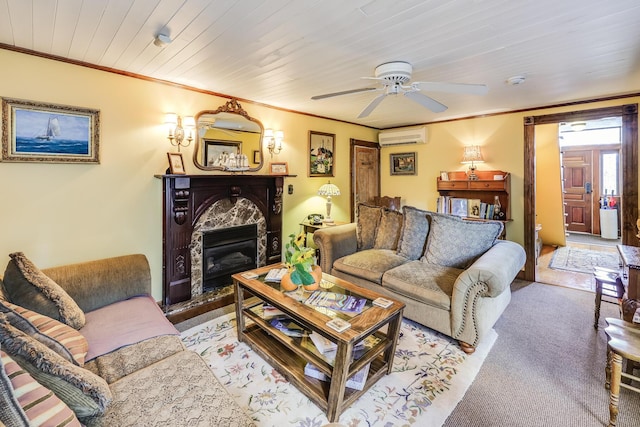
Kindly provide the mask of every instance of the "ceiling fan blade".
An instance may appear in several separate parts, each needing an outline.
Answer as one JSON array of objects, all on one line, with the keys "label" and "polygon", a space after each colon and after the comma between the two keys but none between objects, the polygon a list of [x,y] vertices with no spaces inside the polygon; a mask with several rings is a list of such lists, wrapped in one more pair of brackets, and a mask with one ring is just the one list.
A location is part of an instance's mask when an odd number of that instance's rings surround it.
[{"label": "ceiling fan blade", "polygon": [[366,108],[362,110],[362,111],[358,116],[357,118],[363,118],[369,116],[369,115],[382,101],[386,96],[388,94],[384,93],[383,93],[372,100]]},{"label": "ceiling fan blade", "polygon": [[379,88],[361,88],[359,89],[355,89],[338,92],[320,95],[314,96],[310,98],[313,100],[318,100],[327,98],[332,97],[346,95],[356,93],[372,91],[379,90]]},{"label": "ceiling fan blade", "polygon": [[415,82],[412,84],[419,86],[421,90],[429,92],[439,92],[452,93],[465,94],[484,95],[488,93],[488,86],[483,84],[448,83],[444,82]]},{"label": "ceiling fan blade", "polygon": [[412,100],[417,103],[429,109],[434,112],[438,113],[447,110],[448,107],[429,97],[419,92],[412,91],[410,92],[405,92],[404,95]]}]

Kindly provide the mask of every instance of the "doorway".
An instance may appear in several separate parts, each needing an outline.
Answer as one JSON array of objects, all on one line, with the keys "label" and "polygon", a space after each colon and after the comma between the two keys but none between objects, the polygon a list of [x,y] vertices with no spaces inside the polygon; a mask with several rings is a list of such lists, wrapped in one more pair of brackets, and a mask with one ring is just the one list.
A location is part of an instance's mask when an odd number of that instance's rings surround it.
[{"label": "doorway", "polygon": [[351,139],[350,144],[351,190],[351,221],[355,221],[355,214],[358,203],[372,201],[376,196],[380,196],[380,148],[378,144],[373,142]]},{"label": "doorway", "polygon": [[619,204],[621,215],[621,240],[623,244],[637,245],[635,222],[638,217],[638,126],[638,113],[637,104],[629,104],[621,106],[539,116],[524,117],[524,245],[527,256],[523,278],[530,281],[537,281],[536,256],[536,167],[535,163],[536,149],[535,139],[536,135],[535,126],[541,124],[572,122],[580,120],[593,120],[610,117],[618,117],[622,119],[621,151],[620,157],[622,184],[622,196]]}]

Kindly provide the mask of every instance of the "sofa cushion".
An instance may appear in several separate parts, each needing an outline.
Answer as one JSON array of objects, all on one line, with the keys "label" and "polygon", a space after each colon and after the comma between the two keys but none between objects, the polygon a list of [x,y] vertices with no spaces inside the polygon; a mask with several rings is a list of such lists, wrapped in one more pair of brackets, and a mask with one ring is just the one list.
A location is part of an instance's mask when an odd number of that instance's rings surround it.
[{"label": "sofa cushion", "polygon": [[23,426],[30,425],[80,427],[81,425],[72,410],[51,391],[41,385],[12,359],[8,354],[0,349],[0,408],[0,424],[8,426]]},{"label": "sofa cushion", "polygon": [[96,310],[86,313],[86,325],[79,331],[87,340],[89,344],[89,350],[86,357],[87,362],[97,357],[106,354],[125,346],[134,344],[156,336],[165,335],[179,335],[179,331],[168,321],[156,302],[150,295],[135,297],[105,306]]},{"label": "sofa cushion", "polygon": [[4,274],[4,285],[10,301],[16,304],[58,320],[76,329],[80,329],[85,321],[83,312],[69,295],[56,283],[42,272],[20,251],[9,255],[11,259],[8,264]]},{"label": "sofa cushion", "polygon": [[427,241],[427,248],[422,260],[429,263],[438,265],[465,269],[484,253],[491,248],[502,231],[504,226],[500,221],[468,221],[455,216],[436,213],[431,213],[431,228]]},{"label": "sofa cushion", "polygon": [[253,421],[243,411],[215,377],[203,359],[195,353],[187,350],[183,351],[123,378],[111,385],[114,398],[112,403],[103,416],[92,419],[82,420],[88,427],[99,426],[140,426],[241,427],[254,426]]},{"label": "sofa cushion", "polygon": [[447,310],[451,310],[451,298],[455,282],[457,278],[464,270],[460,269],[429,264],[415,260],[389,270],[383,277],[382,284],[384,288],[414,300],[418,301]]},{"label": "sofa cushion", "polygon": [[366,204],[360,203],[357,208],[357,223],[356,230],[357,246],[358,250],[372,249],[374,245],[376,233],[382,214],[383,208],[378,206],[371,206]]},{"label": "sofa cushion", "polygon": [[359,277],[378,284],[381,284],[383,274],[388,270],[407,262],[407,258],[397,255],[395,251],[386,249],[370,249],[368,250],[359,251],[336,260],[333,267],[336,270],[354,276]]},{"label": "sofa cushion", "polygon": [[417,260],[423,255],[429,231],[429,216],[430,212],[409,206],[403,206],[403,224],[400,239],[398,245],[398,254],[410,260]]},{"label": "sofa cushion", "polygon": [[93,359],[85,364],[84,368],[87,369],[103,378],[109,385],[123,377],[131,374],[151,364],[166,358],[174,354],[186,350],[179,336],[171,335],[164,335],[147,339],[132,345],[128,345]]},{"label": "sofa cushion", "polygon": [[73,410],[78,418],[102,414],[111,400],[111,393],[108,386],[104,380],[91,372],[69,362],[47,347],[10,325],[4,313],[0,313],[0,345],[15,361],[41,384],[52,391]]},{"label": "sofa cushion", "polygon": [[381,215],[380,222],[376,232],[374,244],[374,249],[387,249],[396,250],[403,222],[403,216],[401,212],[388,210],[389,209],[383,209]]},{"label": "sofa cushion", "polygon": [[56,320],[24,308],[11,303],[7,301],[0,301],[0,312],[4,312],[10,324],[45,345],[67,360],[79,366],[83,366],[88,349],[88,342],[78,331]]}]

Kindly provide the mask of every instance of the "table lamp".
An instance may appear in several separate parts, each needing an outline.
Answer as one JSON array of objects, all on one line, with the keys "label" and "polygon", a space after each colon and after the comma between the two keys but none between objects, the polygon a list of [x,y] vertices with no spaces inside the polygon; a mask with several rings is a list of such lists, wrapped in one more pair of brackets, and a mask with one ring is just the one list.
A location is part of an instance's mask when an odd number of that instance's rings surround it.
[{"label": "table lamp", "polygon": [[326,210],[326,216],[323,222],[327,224],[333,224],[334,220],[330,216],[332,203],[331,200],[332,196],[336,196],[340,195],[340,191],[337,186],[329,182],[326,184],[322,185],[318,191],[318,195],[327,197]]},{"label": "table lamp", "polygon": [[476,168],[475,163],[483,163],[484,161],[481,151],[480,146],[465,146],[463,154],[462,164],[470,164],[469,168],[470,172],[468,176],[468,180],[478,180],[478,177],[475,173]]}]

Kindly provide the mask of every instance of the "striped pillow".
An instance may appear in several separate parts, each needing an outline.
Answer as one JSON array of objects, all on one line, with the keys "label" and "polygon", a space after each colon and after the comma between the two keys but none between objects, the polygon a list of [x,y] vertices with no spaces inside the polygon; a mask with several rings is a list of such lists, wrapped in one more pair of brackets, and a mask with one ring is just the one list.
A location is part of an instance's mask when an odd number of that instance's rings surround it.
[{"label": "striped pillow", "polygon": [[0,312],[4,312],[7,316],[9,323],[26,334],[34,338],[54,351],[69,361],[79,366],[83,366],[85,361],[85,357],[88,351],[88,343],[84,336],[74,329],[56,320],[24,308],[11,303],[7,301],[0,301]]},{"label": "striped pillow", "polygon": [[9,425],[54,426],[81,427],[80,423],[71,409],[52,392],[38,383],[9,356],[4,351],[0,350],[0,402],[3,409],[0,415],[0,422]]}]

